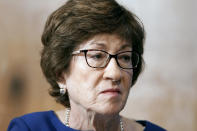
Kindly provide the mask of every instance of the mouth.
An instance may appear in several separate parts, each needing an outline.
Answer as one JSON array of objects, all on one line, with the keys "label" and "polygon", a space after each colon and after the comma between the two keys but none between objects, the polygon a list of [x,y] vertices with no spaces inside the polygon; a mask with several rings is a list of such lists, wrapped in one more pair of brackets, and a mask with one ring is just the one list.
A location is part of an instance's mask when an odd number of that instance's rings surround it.
[{"label": "mouth", "polygon": [[107,89],[103,91],[102,90],[101,94],[108,95],[116,96],[121,94],[121,93],[120,89]]}]

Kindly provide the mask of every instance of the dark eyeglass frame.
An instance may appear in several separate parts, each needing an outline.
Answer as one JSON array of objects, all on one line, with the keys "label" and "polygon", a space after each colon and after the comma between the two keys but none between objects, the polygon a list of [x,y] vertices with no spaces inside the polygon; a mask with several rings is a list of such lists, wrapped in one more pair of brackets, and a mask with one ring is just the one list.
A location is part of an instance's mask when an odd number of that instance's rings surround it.
[{"label": "dark eyeglass frame", "polygon": [[[103,50],[93,49],[85,49],[83,50],[74,51],[72,54],[73,55],[77,55],[81,53],[84,53],[85,59],[88,66],[94,68],[105,68],[108,64],[111,59],[111,58],[115,58],[116,62],[120,68],[125,69],[133,69],[137,68],[137,67],[139,63],[140,58],[138,53],[135,51],[126,51],[120,52],[114,55],[111,54]],[[89,65],[87,58],[87,52],[90,51],[100,51],[105,53],[108,54],[109,57],[108,58],[106,62],[105,66],[100,67],[96,67]],[[117,57],[119,54],[126,53],[126,52],[130,52],[136,54],[136,55],[138,58],[138,60],[136,66],[131,68],[127,68],[121,67],[117,59]]]}]

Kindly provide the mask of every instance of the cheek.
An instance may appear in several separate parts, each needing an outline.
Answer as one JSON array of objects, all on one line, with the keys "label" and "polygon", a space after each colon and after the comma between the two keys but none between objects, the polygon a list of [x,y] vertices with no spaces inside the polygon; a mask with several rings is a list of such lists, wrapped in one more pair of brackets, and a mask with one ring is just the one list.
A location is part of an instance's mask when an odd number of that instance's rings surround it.
[{"label": "cheek", "polygon": [[82,79],[84,78],[78,79],[79,78],[75,78],[73,79],[69,79],[67,85],[70,100],[74,101],[75,103],[79,103],[81,105],[85,106],[87,108],[93,103],[95,102],[96,97],[96,93],[95,89],[92,88],[92,85],[91,85],[87,82]]},{"label": "cheek", "polygon": [[124,76],[124,86],[128,88],[130,88],[132,84],[133,72],[133,70],[129,71],[125,71],[124,74],[125,78]]},{"label": "cheek", "polygon": [[[71,72],[67,78],[66,82],[68,87],[68,91],[71,98],[72,99],[74,99],[80,103],[87,104],[85,105],[93,103],[95,101],[97,94],[97,88],[95,88],[99,82],[100,77],[101,79],[99,72],[95,72],[94,69],[89,67],[85,62],[81,60],[81,62],[78,62],[74,61],[72,65],[70,70]],[[79,61],[78,59],[77,61]]]},{"label": "cheek", "polygon": [[102,78],[102,71],[99,71],[94,68],[88,66],[84,57],[81,57],[79,61],[78,59],[79,62],[77,63],[75,68],[79,69],[78,70],[78,71],[74,73],[78,74],[78,79],[81,79],[81,83],[91,86],[91,88],[95,88],[99,82]]},{"label": "cheek", "polygon": [[92,74],[87,71],[88,65],[87,65],[84,57],[74,57],[74,60],[73,58],[72,63],[70,68],[70,72],[71,72],[69,76],[69,79],[70,77],[72,81],[73,80],[77,85],[78,83],[78,86],[82,84],[85,84],[83,83],[89,79],[89,77],[88,76]]}]

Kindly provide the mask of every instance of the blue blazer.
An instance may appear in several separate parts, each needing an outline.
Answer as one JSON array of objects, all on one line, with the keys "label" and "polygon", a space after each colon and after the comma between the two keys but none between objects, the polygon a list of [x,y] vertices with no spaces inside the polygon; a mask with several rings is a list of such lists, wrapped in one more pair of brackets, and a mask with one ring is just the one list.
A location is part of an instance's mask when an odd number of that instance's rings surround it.
[{"label": "blue blazer", "polygon": [[[42,112],[38,112],[27,114],[23,116],[15,118],[11,121],[7,130],[8,131],[80,131],[68,127],[63,124],[58,118],[55,114],[54,111],[46,111]],[[144,130],[145,131],[166,131],[166,130],[150,122],[146,121],[136,121],[141,124],[145,127]]]}]

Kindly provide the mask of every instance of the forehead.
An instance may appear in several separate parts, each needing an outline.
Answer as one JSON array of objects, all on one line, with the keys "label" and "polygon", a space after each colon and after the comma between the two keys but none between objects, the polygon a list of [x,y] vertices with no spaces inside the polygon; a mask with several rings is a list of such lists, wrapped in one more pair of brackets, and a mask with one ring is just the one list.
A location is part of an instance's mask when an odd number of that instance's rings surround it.
[{"label": "forehead", "polygon": [[108,51],[111,50],[113,51],[125,49],[131,49],[131,43],[121,38],[117,35],[113,34],[98,34],[100,35],[95,35],[95,36],[91,38],[86,41],[85,41],[79,45],[78,49],[89,49],[89,48],[108,50]]}]

